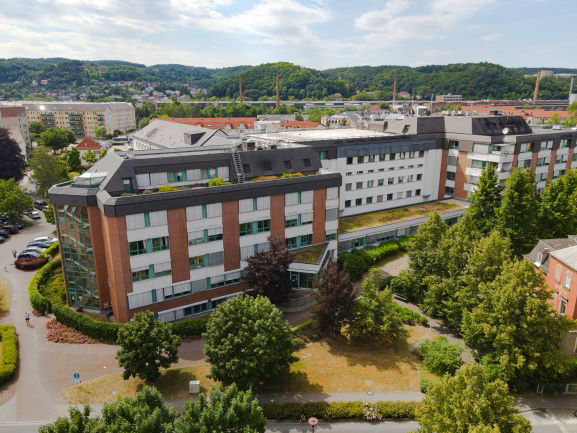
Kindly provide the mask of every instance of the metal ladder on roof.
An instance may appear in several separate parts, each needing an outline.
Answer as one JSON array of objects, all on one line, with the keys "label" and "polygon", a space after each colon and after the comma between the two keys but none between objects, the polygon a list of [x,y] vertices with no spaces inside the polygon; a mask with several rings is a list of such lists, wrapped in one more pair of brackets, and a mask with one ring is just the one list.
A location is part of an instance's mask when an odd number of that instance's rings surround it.
[{"label": "metal ladder on roof", "polygon": [[232,155],[233,163],[234,165],[238,183],[244,183],[245,181],[245,175],[240,155],[237,149],[233,149],[232,151]]}]

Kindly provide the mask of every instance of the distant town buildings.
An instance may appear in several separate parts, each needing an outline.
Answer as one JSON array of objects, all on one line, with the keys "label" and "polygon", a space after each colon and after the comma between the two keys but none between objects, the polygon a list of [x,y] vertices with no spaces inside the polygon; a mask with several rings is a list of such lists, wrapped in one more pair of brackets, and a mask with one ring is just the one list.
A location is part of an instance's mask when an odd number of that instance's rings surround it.
[{"label": "distant town buildings", "polygon": [[437,102],[450,103],[458,102],[462,101],[462,95],[457,95],[447,94],[445,95],[436,95],[435,99]]},{"label": "distant town buildings", "polygon": [[32,145],[29,132],[29,123],[26,114],[26,110],[22,107],[13,107],[0,105],[0,128],[6,128],[11,136],[19,145],[22,153],[26,158],[32,149]]},{"label": "distant town buildings", "polygon": [[49,102],[27,101],[13,101],[9,102],[0,102],[0,106],[15,106],[24,108],[29,122],[39,122],[50,127],[60,127],[72,129],[77,138],[90,137],[95,137],[95,128],[104,126],[107,134],[113,134],[115,130],[123,133],[136,129],[135,110],[131,103],[117,102],[94,103],[76,102]]}]

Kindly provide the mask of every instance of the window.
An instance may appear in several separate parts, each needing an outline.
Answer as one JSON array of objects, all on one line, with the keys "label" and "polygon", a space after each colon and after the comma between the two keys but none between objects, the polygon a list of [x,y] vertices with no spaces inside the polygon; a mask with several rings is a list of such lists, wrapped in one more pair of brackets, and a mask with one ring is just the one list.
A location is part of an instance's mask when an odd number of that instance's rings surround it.
[{"label": "window", "polygon": [[448,165],[455,166],[456,166],[457,162],[457,157],[453,156],[448,156],[448,160],[447,161]]},{"label": "window", "polygon": [[148,267],[144,268],[142,268],[136,269],[132,271],[132,281],[135,282],[145,280],[150,278],[150,271]]},{"label": "window", "polygon": [[218,241],[223,239],[223,230],[222,226],[217,228],[213,228],[207,229],[207,242],[209,242]]},{"label": "window", "polygon": [[373,197],[371,196],[369,197],[367,197],[366,200],[366,204],[372,204],[373,202]]},{"label": "window", "polygon": [[449,145],[449,149],[458,149],[458,144],[460,143],[456,140],[449,140],[448,147]]},{"label": "window", "polygon": [[200,231],[190,232],[188,234],[188,241],[189,245],[195,245],[204,243],[204,230],[198,230]]},{"label": "window", "polygon": [[220,251],[220,252],[211,253],[207,255],[207,261],[206,265],[209,266],[214,266],[219,265],[224,263],[224,251]]},{"label": "window", "polygon": [[384,179],[378,179],[378,186],[383,186],[384,184]]},{"label": "window", "polygon": [[286,241],[286,245],[288,249],[296,248],[298,243],[297,237],[292,237],[294,238],[287,238]]},{"label": "window", "polygon": [[406,198],[408,198],[412,197],[412,190],[408,191],[406,191]]},{"label": "window", "polygon": [[389,156],[389,160],[395,160],[395,153],[390,153]]},{"label": "window", "polygon": [[206,266],[205,256],[203,255],[199,255],[201,256],[197,256],[191,257],[189,259],[189,268],[191,269],[195,269],[202,268]]},{"label": "window", "polygon": [[355,206],[359,206],[362,205],[362,198],[359,198],[355,200]]},{"label": "window", "polygon": [[398,183],[403,183],[404,181],[404,176],[399,176],[397,179]]},{"label": "window", "polygon": [[203,207],[201,204],[200,206],[188,207],[186,209],[187,216],[187,220],[199,220],[203,218]]},{"label": "window", "polygon": [[419,151],[418,156],[420,158],[424,157],[425,153],[425,151]]},{"label": "window", "polygon": [[565,288],[570,289],[571,281],[572,276],[570,272],[568,272],[566,273],[565,284]]},{"label": "window", "polygon": [[520,145],[519,152],[522,153],[526,152],[530,152],[532,147],[532,143],[521,143]]},{"label": "window", "polygon": [[523,162],[522,167],[525,168],[530,168],[531,166],[531,164],[532,160],[530,159],[527,159],[523,160]]},{"label": "window", "polygon": [[351,191],[352,189],[352,183],[347,183],[345,186],[345,190],[347,191]]},{"label": "window", "polygon": [[353,163],[353,157],[347,157],[346,164],[348,165],[352,165]]},{"label": "window", "polygon": [[556,282],[559,283],[561,279],[561,275],[562,271],[561,266],[558,264],[556,267],[555,273],[555,277],[554,277]]},{"label": "window", "polygon": [[421,189],[417,189],[416,191],[415,189],[415,196],[420,196],[421,194]]},{"label": "window", "polygon": [[455,172],[447,171],[447,175],[446,179],[449,180],[455,180],[456,177],[456,173]]},{"label": "window", "polygon": [[357,163],[360,164],[364,163],[364,156],[359,156],[357,159]]},{"label": "window", "polygon": [[396,197],[398,199],[402,199],[404,195],[405,194],[401,191],[399,192],[397,192]]},{"label": "window", "polygon": [[394,179],[393,177],[389,177],[388,180],[388,185],[390,185],[394,184]]},{"label": "window", "polygon": [[172,274],[171,273],[171,264],[172,263],[168,262],[167,263],[163,263],[157,264],[154,265],[154,276],[156,277],[160,277],[168,275]]},{"label": "window", "polygon": [[368,182],[367,180],[367,188],[371,188],[374,187],[374,182],[373,180],[369,180]]},{"label": "window", "polygon": [[368,162],[375,162],[375,155],[369,155],[368,158]]},{"label": "window", "polygon": [[266,219],[268,220],[262,220],[257,222],[257,231],[258,233],[269,232],[270,230],[270,219]]},{"label": "window", "polygon": [[319,158],[322,162],[322,160],[327,160],[328,158],[328,152],[326,151],[320,151],[319,154]]},{"label": "window", "polygon": [[148,213],[149,217],[149,225],[151,226],[155,226],[166,225],[167,223],[167,212],[165,211],[158,211],[156,212],[150,212]]},{"label": "window", "polygon": [[296,215],[285,216],[285,228],[295,227],[299,225],[299,215],[298,214]]},{"label": "window", "polygon": [[363,182],[358,182],[356,183],[356,187],[357,191],[359,189],[363,189]]},{"label": "window", "polygon": [[383,202],[383,195],[377,195],[377,203],[379,203]]},{"label": "window", "polygon": [[156,252],[166,250],[169,248],[169,238],[167,237],[158,237],[160,238],[155,238],[151,239],[152,251],[152,252]]},{"label": "window", "polygon": [[300,194],[300,203],[303,204],[308,203],[312,203],[313,199],[313,191],[304,191],[298,194]]},{"label": "window", "polygon": [[310,159],[305,158],[304,160],[303,158],[303,163],[304,167],[311,167],[311,163]]},{"label": "window", "polygon": [[550,141],[542,142],[542,145],[544,145],[545,149],[552,149],[553,147],[553,142],[552,140],[548,140]]},{"label": "window", "polygon": [[391,193],[387,194],[387,201],[393,200],[393,195],[394,194]]},{"label": "window", "polygon": [[561,300],[559,313],[561,314],[565,314],[567,309],[567,305],[568,303],[566,299],[562,298]]},{"label": "window", "polygon": [[290,160],[285,160],[284,163],[284,168],[287,169],[292,169],[292,164]]},{"label": "window", "polygon": [[248,222],[250,223],[246,223],[240,224],[240,236],[250,235],[253,234],[253,226],[252,222]]},{"label": "window", "polygon": [[454,193],[454,188],[446,186],[445,187],[445,195],[453,195]]},{"label": "window", "polygon": [[312,224],[313,218],[313,212],[308,212],[300,215],[300,224],[303,225]]},{"label": "window", "polygon": [[218,217],[222,215],[222,207],[221,203],[213,203],[215,204],[210,204],[204,205],[206,210],[205,212],[206,218],[209,218]]},{"label": "window", "polygon": [[326,232],[326,240],[329,241],[336,240],[337,236],[337,232],[336,231],[332,231],[330,232]]},{"label": "window", "polygon": [[308,234],[300,237],[300,240],[301,246],[307,246],[312,244],[312,234]]},{"label": "window", "polygon": [[568,146],[568,139],[561,139],[560,142],[559,148],[567,148]]},{"label": "window", "polygon": [[135,229],[144,228],[145,226],[145,218],[143,213],[139,213],[141,214],[126,215],[125,219],[126,221],[126,225],[128,230]]},{"label": "window", "polygon": [[416,179],[417,181],[421,181],[422,179],[422,174],[417,174]]},{"label": "window", "polygon": [[345,200],[345,208],[347,208],[351,207],[351,200]]},{"label": "window", "polygon": [[414,180],[414,175],[408,175],[407,183],[408,182],[413,182]]},{"label": "window", "polygon": [[168,177],[168,182],[170,183],[183,182],[187,180],[186,173],[186,171],[172,171],[167,173]]},{"label": "window", "polygon": [[145,254],[146,252],[146,243],[143,239],[139,241],[134,241],[129,243],[129,252],[131,256],[136,255]]},{"label": "window", "polygon": [[250,212],[254,210],[254,203],[252,198],[247,199],[239,200],[239,213],[243,213]]}]

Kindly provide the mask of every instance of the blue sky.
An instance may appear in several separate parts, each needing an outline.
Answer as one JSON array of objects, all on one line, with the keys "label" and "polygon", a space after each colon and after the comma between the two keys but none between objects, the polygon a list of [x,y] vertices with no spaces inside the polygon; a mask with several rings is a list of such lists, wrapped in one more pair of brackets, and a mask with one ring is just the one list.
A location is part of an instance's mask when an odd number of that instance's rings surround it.
[{"label": "blue sky", "polygon": [[339,66],[391,64],[417,66],[429,64],[487,61],[509,66],[577,67],[577,0],[252,0],[0,0],[0,57],[66,57],[80,59],[118,59],[147,64],[176,63],[198,66],[219,67],[243,64],[257,64],[282,60],[320,69]]}]

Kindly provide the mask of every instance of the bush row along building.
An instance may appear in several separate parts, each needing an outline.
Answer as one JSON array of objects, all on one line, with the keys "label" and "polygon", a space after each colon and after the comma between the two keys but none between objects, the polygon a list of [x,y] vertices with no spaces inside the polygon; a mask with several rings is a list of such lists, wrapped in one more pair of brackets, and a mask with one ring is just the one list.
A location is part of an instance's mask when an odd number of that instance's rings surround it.
[{"label": "bush row along building", "polygon": [[[539,179],[539,188],[577,164],[573,155],[577,131],[533,131],[521,117],[426,117],[389,120],[383,132],[351,129],[285,131],[273,134],[247,134],[242,140],[208,146],[192,144],[186,147],[111,153],[74,181],[52,187],[49,195],[55,208],[69,302],[74,306],[114,313],[115,320],[126,321],[136,312],[147,308],[157,313],[160,320],[169,321],[206,313],[227,298],[248,289],[242,277],[247,258],[269,248],[270,236],[283,238],[295,257],[290,269],[293,288],[310,288],[320,269],[339,252],[413,234],[432,211],[439,211],[448,224],[457,221],[468,205],[467,198],[484,166],[495,164],[502,184],[517,166],[530,168]],[[209,187],[209,179],[222,178],[227,184]]]},{"label": "bush row along building", "polygon": [[76,102],[49,102],[27,101],[13,101],[0,103],[5,106],[21,107],[25,110],[28,122],[39,122],[46,126],[51,127],[70,128],[78,138],[89,137],[95,137],[95,127],[105,127],[108,134],[112,134],[117,130],[123,133],[136,129],[135,110],[131,103],[117,102],[94,103]]}]

